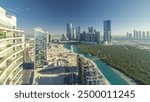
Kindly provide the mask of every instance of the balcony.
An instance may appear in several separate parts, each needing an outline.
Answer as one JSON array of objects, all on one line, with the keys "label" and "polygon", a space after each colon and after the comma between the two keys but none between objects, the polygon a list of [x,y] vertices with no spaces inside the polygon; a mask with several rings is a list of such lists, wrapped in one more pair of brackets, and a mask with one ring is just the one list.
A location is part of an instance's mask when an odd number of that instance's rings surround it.
[{"label": "balcony", "polygon": [[12,29],[16,29],[12,26],[5,25],[0,23],[0,27],[1,27]]},{"label": "balcony", "polygon": [[[21,62],[17,62],[19,63],[15,63],[17,64],[15,65],[13,70],[6,79],[3,84],[4,86],[4,84],[9,85],[12,80],[22,71],[22,69],[18,67],[23,63]],[[13,75],[13,76],[10,80],[10,76]]]},{"label": "balcony", "polygon": [[[12,70],[10,69],[12,69],[17,66],[14,66],[14,62],[18,61],[20,59],[24,57],[21,55],[19,56],[14,59],[12,59],[14,60],[6,64],[8,65],[2,69],[1,68],[0,77],[3,77],[5,75],[9,75]],[[17,65],[16,63],[15,65]],[[22,61],[23,63],[23,60]]]},{"label": "balcony", "polygon": [[5,36],[0,34],[0,39],[5,39],[7,37]]},{"label": "balcony", "polygon": [[22,61],[18,61],[14,66],[14,68],[7,78],[5,80],[3,84],[9,85],[7,84],[9,84],[11,80],[9,80],[10,76],[13,75],[12,79],[17,75],[20,70],[23,70],[19,67],[23,62]]},{"label": "balcony", "polygon": [[20,48],[15,51],[13,51],[5,56],[6,57],[0,58],[0,64],[1,66],[2,62],[4,62],[11,57],[16,54],[20,52],[19,51],[23,50],[23,48]]},{"label": "balcony", "polygon": [[5,34],[7,33],[1,32],[0,33],[0,41],[2,42],[3,41],[17,39],[15,40],[20,39],[22,40],[23,36],[22,34],[14,35],[12,35],[13,33],[9,35]]},{"label": "balcony", "polygon": [[19,39],[24,38],[19,36],[17,37],[10,37],[0,38],[0,42],[2,42],[8,40]]},{"label": "balcony", "polygon": [[[0,34],[1,32],[1,31],[8,32],[13,32],[19,34],[21,34],[20,36],[20,37],[24,36],[22,34],[23,33],[25,32],[22,30],[12,28],[14,27],[11,28],[3,26],[2,27],[0,23]],[[17,37],[17,36],[16,35],[16,37]],[[6,36],[6,38],[7,38],[7,37]]]},{"label": "balcony", "polygon": [[23,75],[21,70],[17,75],[18,76],[14,77],[15,78],[11,81],[9,85],[17,85],[15,84],[19,83],[19,79],[20,81]]},{"label": "balcony", "polygon": [[6,67],[2,67],[0,70],[0,75],[1,75]]},{"label": "balcony", "polygon": [[15,44],[9,44],[5,47],[7,48],[1,48],[0,50],[0,54],[4,53],[11,49],[12,48],[23,44],[23,42],[21,41],[19,41]]}]

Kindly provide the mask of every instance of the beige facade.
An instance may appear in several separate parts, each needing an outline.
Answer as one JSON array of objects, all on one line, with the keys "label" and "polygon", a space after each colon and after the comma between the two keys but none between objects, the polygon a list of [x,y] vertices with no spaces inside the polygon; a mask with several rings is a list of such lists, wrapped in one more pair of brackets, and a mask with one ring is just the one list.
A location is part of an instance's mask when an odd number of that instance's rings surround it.
[{"label": "beige facade", "polygon": [[24,42],[24,31],[20,30],[17,30],[16,25],[16,16],[6,15],[6,11],[2,8],[0,7],[0,41],[0,84],[3,85],[20,85],[22,82],[22,66],[21,66],[23,62],[23,58]]}]

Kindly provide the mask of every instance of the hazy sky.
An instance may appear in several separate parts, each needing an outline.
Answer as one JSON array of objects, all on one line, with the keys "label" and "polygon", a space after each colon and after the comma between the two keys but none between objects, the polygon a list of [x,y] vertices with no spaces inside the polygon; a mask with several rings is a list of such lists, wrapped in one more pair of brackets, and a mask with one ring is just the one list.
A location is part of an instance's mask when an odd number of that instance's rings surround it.
[{"label": "hazy sky", "polygon": [[99,31],[103,34],[103,21],[108,19],[112,21],[112,33],[113,35],[117,35],[126,34],[127,31],[131,31],[131,33],[134,29],[139,30],[149,30],[150,32],[150,0],[0,0],[0,6],[15,14],[17,14],[16,15],[18,19],[18,27],[26,31],[24,32],[33,32],[33,28],[36,27],[40,27],[51,33],[62,34],[62,33],[66,33],[66,23],[72,22],[74,26],[81,26],[81,31],[86,30],[87,32],[87,27],[92,26],[93,26]]}]

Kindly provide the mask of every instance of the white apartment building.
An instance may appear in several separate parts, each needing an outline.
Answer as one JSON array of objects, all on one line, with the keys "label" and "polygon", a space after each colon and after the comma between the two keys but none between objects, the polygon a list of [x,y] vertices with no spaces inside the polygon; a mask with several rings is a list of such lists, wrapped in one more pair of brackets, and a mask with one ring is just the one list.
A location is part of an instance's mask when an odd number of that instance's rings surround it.
[{"label": "white apartment building", "polygon": [[23,77],[22,68],[23,59],[24,41],[24,31],[20,30],[17,30],[16,22],[17,20],[15,16],[13,15],[8,14],[6,10],[0,7],[0,85],[18,85],[22,84],[22,75]]}]

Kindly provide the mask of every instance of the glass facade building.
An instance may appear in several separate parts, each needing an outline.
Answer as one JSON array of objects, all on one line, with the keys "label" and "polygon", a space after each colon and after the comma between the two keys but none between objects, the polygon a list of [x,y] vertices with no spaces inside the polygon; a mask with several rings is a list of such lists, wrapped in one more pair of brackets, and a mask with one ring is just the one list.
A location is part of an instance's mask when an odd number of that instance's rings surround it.
[{"label": "glass facade building", "polygon": [[73,39],[73,32],[72,29],[73,31],[72,25],[73,24],[69,23],[67,25],[67,37],[69,40]]},{"label": "glass facade building", "polygon": [[47,41],[47,33],[40,28],[35,28],[34,31],[34,35],[35,41],[34,45],[35,43],[34,47],[35,51],[34,68],[43,68],[45,64],[46,66],[47,62],[47,44],[48,46]]},{"label": "glass facade building", "polygon": [[111,42],[111,21],[110,20],[106,20],[105,22],[104,20],[104,42],[109,42],[107,43]]}]

